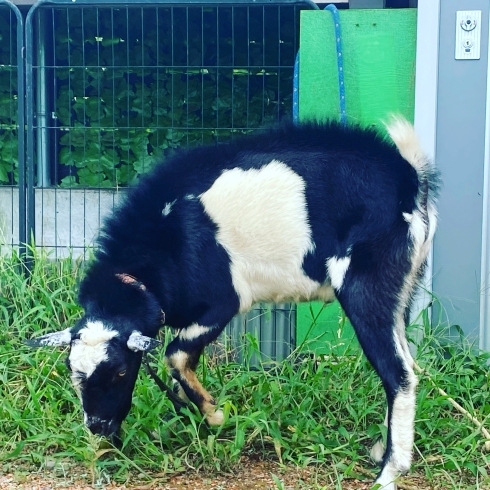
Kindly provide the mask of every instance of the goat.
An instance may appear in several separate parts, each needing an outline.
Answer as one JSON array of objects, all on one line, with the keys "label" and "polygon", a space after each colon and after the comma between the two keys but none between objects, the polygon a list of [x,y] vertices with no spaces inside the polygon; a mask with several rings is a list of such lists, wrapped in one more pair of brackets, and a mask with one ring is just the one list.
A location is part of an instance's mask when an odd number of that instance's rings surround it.
[{"label": "goat", "polygon": [[164,354],[167,366],[178,387],[180,398],[193,402],[211,425],[223,424],[223,413],[194,374],[203,348],[216,339],[233,316],[260,301],[330,301],[337,298],[351,322],[365,354],[380,377],[387,396],[387,449],[376,443],[373,452],[382,467],[375,483],[392,490],[396,476],[410,469],[414,430],[416,376],[405,332],[411,300],[423,271],[436,226],[436,203],[440,175],[420,147],[414,128],[402,118],[395,118],[386,126],[391,142],[372,129],[328,123],[288,124],[220,146],[200,147],[179,152],[141,179],[102,228],[95,258],[80,286],[79,301],[86,314],[75,326],[31,340],[31,345],[71,345],[68,361],[74,386],[82,401],[87,426],[92,432],[108,436],[117,433],[130,408],[133,391],[143,352],[153,348],[164,315],[165,323],[178,331]]}]

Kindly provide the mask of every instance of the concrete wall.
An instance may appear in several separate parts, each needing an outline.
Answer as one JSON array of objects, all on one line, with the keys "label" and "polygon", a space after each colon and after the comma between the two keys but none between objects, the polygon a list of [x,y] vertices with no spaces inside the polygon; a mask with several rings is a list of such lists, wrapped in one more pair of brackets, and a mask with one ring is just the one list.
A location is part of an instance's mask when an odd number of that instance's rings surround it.
[{"label": "concrete wall", "polygon": [[[67,189],[35,189],[35,241],[37,246],[42,246],[50,252],[53,258],[67,257],[71,251],[75,257],[84,253],[88,247],[93,244],[105,216],[113,210],[123,193],[123,191],[103,190]],[[18,189],[0,187],[0,244],[7,245],[1,248],[5,251],[10,246],[18,244]]]},{"label": "concrete wall", "polygon": [[0,186],[0,253],[5,253],[9,251],[12,246],[18,245],[19,237],[19,196],[18,189],[14,187]]}]

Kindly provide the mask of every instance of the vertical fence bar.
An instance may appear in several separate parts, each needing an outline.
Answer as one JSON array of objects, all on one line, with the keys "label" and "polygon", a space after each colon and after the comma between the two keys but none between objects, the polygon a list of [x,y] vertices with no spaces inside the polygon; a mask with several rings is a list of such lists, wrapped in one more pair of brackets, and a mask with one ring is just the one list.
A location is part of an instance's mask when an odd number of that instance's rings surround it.
[{"label": "vertical fence bar", "polygon": [[36,75],[36,147],[37,159],[36,186],[42,188],[48,187],[51,185],[49,171],[49,158],[50,150],[49,146],[48,127],[49,112],[47,95],[47,63],[45,39],[46,39],[45,32],[47,12],[40,10],[37,20],[36,36],[37,40],[36,45],[37,49],[36,64],[37,66]]},{"label": "vertical fence bar", "polygon": [[15,15],[17,25],[16,41],[17,59],[17,125],[18,147],[18,170],[19,216],[18,224],[19,228],[18,234],[19,246],[19,252],[21,256],[25,256],[27,239],[26,228],[26,203],[25,180],[25,142],[24,119],[25,109],[24,90],[24,25],[22,15],[18,8],[9,1],[0,2],[7,5]]},{"label": "vertical fence bar", "polygon": [[26,17],[25,30],[25,44],[26,50],[25,55],[26,65],[25,75],[26,85],[25,89],[26,97],[26,165],[26,180],[25,184],[26,192],[26,229],[27,239],[30,243],[35,235],[35,196],[34,139],[34,129],[35,125],[34,116],[34,90],[35,84],[33,74],[33,68],[35,48],[33,41],[34,30],[33,21],[38,4],[35,4],[29,11]]}]

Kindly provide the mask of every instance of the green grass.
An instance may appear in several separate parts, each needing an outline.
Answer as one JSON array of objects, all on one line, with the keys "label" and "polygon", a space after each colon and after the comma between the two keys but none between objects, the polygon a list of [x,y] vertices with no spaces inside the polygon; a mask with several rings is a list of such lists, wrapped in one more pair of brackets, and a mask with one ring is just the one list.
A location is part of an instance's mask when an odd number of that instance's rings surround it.
[{"label": "green grass", "polygon": [[[80,263],[70,260],[53,262],[38,252],[30,276],[23,274],[21,262],[15,257],[0,257],[0,470],[9,471],[14,467],[43,468],[48,460],[69,461],[87,468],[95,480],[103,474],[120,483],[136,476],[140,478],[192,469],[219,472],[237,467],[241,455],[247,454],[275,460],[285,465],[315,465],[331,476],[339,489],[343,478],[365,479],[377,471],[368,456],[369,448],[377,437],[385,435],[382,424],[385,412],[384,394],[377,376],[359,351],[351,356],[332,356],[314,360],[303,352],[294,352],[286,362],[250,365],[257,355],[257,342],[252,337],[245,337],[244,363],[222,363],[215,357],[206,356],[199,374],[205,385],[218,399],[226,414],[225,425],[210,429],[190,406],[177,416],[171,404],[142,370],[136,387],[132,409],[124,425],[123,448],[118,450],[88,433],[83,426],[80,404],[71,386],[64,362],[66,351],[57,349],[32,350],[21,343],[28,337],[72,325],[81,313],[75,302],[76,283],[81,273]],[[490,457],[484,450],[484,439],[476,426],[454,409],[445,397],[440,395],[434,384],[444,390],[474,416],[490,428],[488,354],[479,353],[463,341],[442,345],[443,333],[429,327],[426,311],[420,320],[421,326],[411,328],[410,334],[420,337],[420,328],[425,332],[417,347],[417,361],[431,376],[420,375],[413,471],[438,488],[490,489],[490,480],[487,474]],[[164,377],[163,351],[155,351],[153,364]]]}]

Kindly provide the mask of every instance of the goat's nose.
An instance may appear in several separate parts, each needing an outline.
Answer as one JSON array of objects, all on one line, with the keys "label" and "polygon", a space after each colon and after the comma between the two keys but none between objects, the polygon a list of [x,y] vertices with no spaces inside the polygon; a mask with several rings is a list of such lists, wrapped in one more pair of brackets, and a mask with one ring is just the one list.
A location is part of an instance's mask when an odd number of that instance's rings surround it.
[{"label": "goat's nose", "polygon": [[112,433],[110,421],[102,419],[98,417],[94,416],[86,416],[85,421],[87,426],[92,433],[96,435],[107,436]]}]

